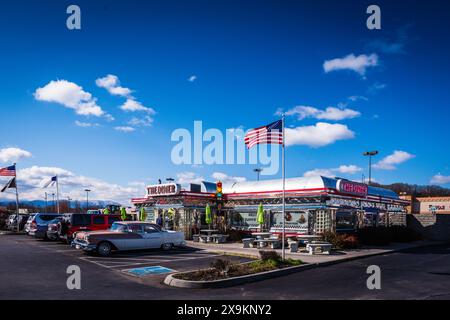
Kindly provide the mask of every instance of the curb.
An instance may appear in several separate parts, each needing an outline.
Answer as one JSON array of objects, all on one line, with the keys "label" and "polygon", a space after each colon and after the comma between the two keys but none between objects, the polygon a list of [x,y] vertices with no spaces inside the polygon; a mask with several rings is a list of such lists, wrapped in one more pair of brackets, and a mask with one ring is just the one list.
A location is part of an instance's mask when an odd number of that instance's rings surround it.
[{"label": "curb", "polygon": [[[242,284],[274,278],[314,268],[314,264],[305,264],[303,265],[289,267],[278,270],[265,271],[260,273],[236,277],[225,279],[209,281],[196,281],[177,279],[173,277],[174,273],[169,275],[164,279],[164,284],[175,287],[182,288],[196,289],[217,288],[221,288],[234,286]],[[183,272],[177,274],[187,273],[189,272]]]},{"label": "curb", "polygon": [[[177,279],[172,276],[175,274],[179,274],[191,272],[191,271],[170,274],[163,280],[165,285],[181,288],[195,289],[218,288],[229,287],[247,283],[259,281],[278,277],[308,270],[315,268],[324,267],[345,262],[381,255],[404,251],[417,248],[425,248],[444,244],[446,242],[439,242],[437,243],[432,243],[404,248],[395,249],[358,256],[349,257],[337,260],[314,263],[300,265],[277,270],[273,270],[260,273],[218,280],[208,281],[197,281]],[[221,253],[229,255],[227,252],[220,251]]]}]

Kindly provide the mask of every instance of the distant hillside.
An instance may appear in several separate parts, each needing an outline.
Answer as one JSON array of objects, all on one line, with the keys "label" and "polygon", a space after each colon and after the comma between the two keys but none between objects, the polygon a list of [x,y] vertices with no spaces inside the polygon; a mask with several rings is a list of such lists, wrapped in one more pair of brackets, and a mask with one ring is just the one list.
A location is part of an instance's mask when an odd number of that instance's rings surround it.
[{"label": "distant hillside", "polygon": [[446,196],[450,196],[450,189],[437,186],[432,186],[428,185],[424,186],[418,185],[413,185],[405,183],[395,183],[387,185],[384,185],[376,183],[372,183],[371,185],[380,187],[392,190],[398,194],[405,193],[409,195],[414,195],[420,197],[433,197]]}]

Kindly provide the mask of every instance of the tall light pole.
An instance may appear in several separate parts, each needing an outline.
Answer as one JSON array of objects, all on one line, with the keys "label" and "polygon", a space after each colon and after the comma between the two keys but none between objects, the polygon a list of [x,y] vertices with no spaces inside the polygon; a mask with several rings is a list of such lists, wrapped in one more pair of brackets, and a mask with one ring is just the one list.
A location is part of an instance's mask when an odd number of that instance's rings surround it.
[{"label": "tall light pole", "polygon": [[372,184],[371,183],[371,171],[372,163],[371,158],[379,153],[377,150],[373,150],[375,151],[368,151],[363,153],[364,156],[368,156],[369,158],[369,172],[368,185]]},{"label": "tall light pole", "polygon": [[52,193],[52,203],[53,209],[54,211],[52,212],[56,212],[55,197],[55,193]]},{"label": "tall light pole", "polygon": [[71,202],[72,198],[69,197],[71,196],[67,196],[68,202],[68,210],[70,213],[71,209]]},{"label": "tall light pole", "polygon": [[261,180],[260,179],[260,173],[264,170],[261,168],[255,168],[253,171],[257,173],[257,181]]},{"label": "tall light pole", "polygon": [[89,192],[92,190],[88,189],[83,190],[86,192],[86,213],[88,212],[88,208],[89,208],[88,204],[89,198],[88,198],[89,196]]},{"label": "tall light pole", "polygon": [[47,213],[48,201],[47,203],[48,199],[48,195],[46,191],[45,193],[45,213]]}]

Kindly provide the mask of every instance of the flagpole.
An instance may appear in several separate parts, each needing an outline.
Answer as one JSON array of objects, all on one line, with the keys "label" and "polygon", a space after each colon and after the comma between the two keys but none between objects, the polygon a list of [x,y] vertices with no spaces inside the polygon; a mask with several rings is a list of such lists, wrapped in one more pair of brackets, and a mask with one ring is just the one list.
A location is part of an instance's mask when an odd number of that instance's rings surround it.
[{"label": "flagpole", "polygon": [[283,186],[282,201],[282,260],[285,260],[285,115],[283,112],[282,117],[282,137],[283,141],[282,148],[282,182]]},{"label": "flagpole", "polygon": [[17,222],[17,232],[20,232],[19,214],[19,200],[18,191],[17,174],[17,170],[16,163],[14,163],[15,182],[16,188],[15,186],[16,194],[16,204]]},{"label": "flagpole", "polygon": [[59,198],[59,180],[57,175],[56,178],[56,189],[57,193],[56,191],[57,201],[57,211],[58,215],[60,213]]}]

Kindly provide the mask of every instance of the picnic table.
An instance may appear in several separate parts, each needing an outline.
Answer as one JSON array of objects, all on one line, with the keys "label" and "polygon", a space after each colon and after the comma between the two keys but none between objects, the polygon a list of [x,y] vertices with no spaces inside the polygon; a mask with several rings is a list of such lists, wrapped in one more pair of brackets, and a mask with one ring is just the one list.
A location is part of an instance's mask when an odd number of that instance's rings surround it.
[{"label": "picnic table", "polygon": [[204,243],[210,242],[221,243],[225,242],[228,236],[229,235],[219,234],[216,233],[220,230],[212,229],[203,229],[199,231],[201,232],[199,233],[206,233],[206,235],[199,234],[194,236],[194,241],[198,240]]},{"label": "picnic table", "polygon": [[244,248],[250,247],[251,242],[252,243],[256,243],[256,244],[258,248],[262,248],[266,246],[269,246],[274,249],[278,247],[280,243],[280,240],[271,238],[272,234],[273,233],[267,232],[253,232],[252,235],[256,237],[256,239],[243,239]]}]

